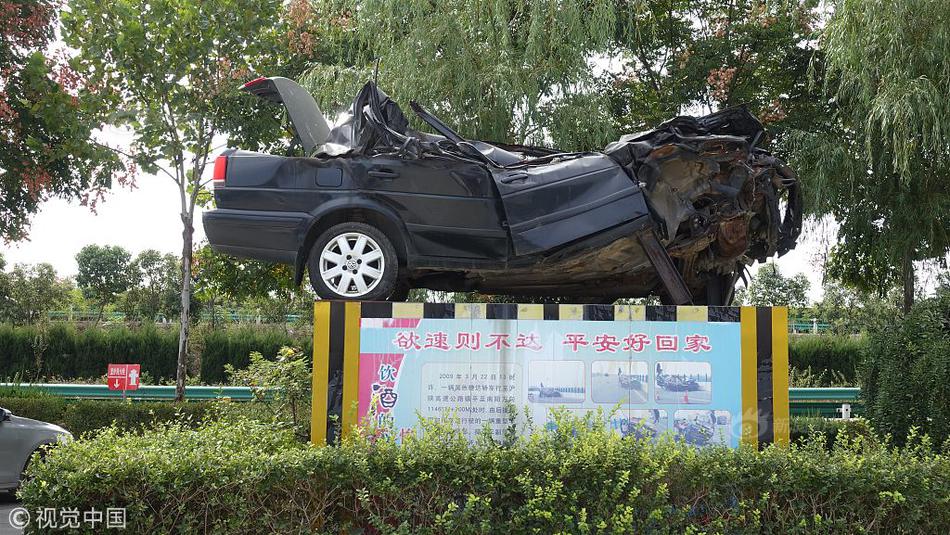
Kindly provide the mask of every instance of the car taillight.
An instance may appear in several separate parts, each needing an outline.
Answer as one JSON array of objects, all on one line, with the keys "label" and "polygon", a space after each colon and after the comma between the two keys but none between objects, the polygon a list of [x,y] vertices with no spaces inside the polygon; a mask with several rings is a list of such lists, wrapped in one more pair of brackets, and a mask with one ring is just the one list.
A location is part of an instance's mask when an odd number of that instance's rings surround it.
[{"label": "car taillight", "polygon": [[213,183],[215,187],[223,187],[225,183],[227,168],[227,156],[221,155],[216,158],[213,171]]},{"label": "car taillight", "polygon": [[261,83],[267,80],[267,78],[265,77],[258,77],[246,83],[242,86],[245,89],[252,87]]}]

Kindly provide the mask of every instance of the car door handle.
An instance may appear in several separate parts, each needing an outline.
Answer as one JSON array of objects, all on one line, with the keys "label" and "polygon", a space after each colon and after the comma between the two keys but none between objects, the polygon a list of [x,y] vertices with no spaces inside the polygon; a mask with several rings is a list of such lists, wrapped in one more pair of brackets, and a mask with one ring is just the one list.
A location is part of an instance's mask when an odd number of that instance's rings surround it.
[{"label": "car door handle", "polygon": [[526,173],[513,173],[515,174],[504,175],[499,181],[505,184],[508,184],[514,181],[527,179],[530,176]]},{"label": "car door handle", "polygon": [[388,169],[373,169],[368,172],[368,175],[375,178],[385,179],[390,180],[399,177],[399,173],[395,171]]}]

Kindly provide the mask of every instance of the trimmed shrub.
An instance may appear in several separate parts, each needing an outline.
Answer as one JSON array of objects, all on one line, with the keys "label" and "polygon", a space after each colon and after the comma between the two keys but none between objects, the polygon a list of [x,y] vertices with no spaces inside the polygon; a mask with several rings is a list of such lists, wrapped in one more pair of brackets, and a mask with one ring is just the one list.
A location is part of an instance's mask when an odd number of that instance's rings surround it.
[{"label": "trimmed shrub", "polygon": [[250,363],[249,355],[255,351],[268,360],[274,360],[282,346],[291,346],[303,349],[304,354],[312,354],[312,340],[308,337],[294,337],[282,328],[241,326],[240,327],[208,332],[203,338],[204,344],[201,360],[201,377],[204,382],[211,384],[221,384],[228,380],[224,366],[229,365],[236,369],[246,368]]},{"label": "trimmed shrub", "polygon": [[[110,362],[141,363],[143,376],[159,382],[173,381],[175,377],[178,347],[178,330],[158,328],[150,323],[133,329],[124,326],[79,328],[69,323],[56,323],[45,327],[0,325],[0,380],[16,376],[33,380],[46,377],[68,379],[97,379],[104,375]],[[247,367],[249,353],[258,352],[268,359],[274,359],[281,346],[301,347],[308,355],[311,351],[312,342],[308,333],[292,335],[282,328],[269,326],[240,326],[203,333],[197,330],[193,333],[192,348],[201,353],[201,380],[212,385],[226,382],[225,365],[230,364],[236,368]]]},{"label": "trimmed shrub", "polygon": [[130,401],[106,400],[90,400],[70,401],[60,398],[47,396],[31,397],[0,397],[0,407],[11,410],[15,415],[58,425],[68,430],[77,437],[112,426],[126,431],[139,432],[160,423],[176,421],[196,423],[204,418],[211,410],[213,404],[209,402],[191,402],[179,403],[158,401],[134,403]]},{"label": "trimmed shrub", "polygon": [[936,443],[950,439],[950,291],[943,291],[935,297],[919,301],[907,316],[896,322],[883,325],[868,336],[874,351],[869,354],[862,368],[862,395],[865,400],[865,413],[877,431],[892,434],[899,443],[915,427],[931,436]]},{"label": "trimmed shrub", "polygon": [[50,423],[61,425],[63,415],[66,409],[67,402],[65,399],[52,397],[25,397],[21,396],[11,397],[4,397],[0,396],[0,407],[10,410],[14,415]]},{"label": "trimmed shrub", "polygon": [[135,362],[141,364],[143,373],[155,378],[174,378],[177,352],[177,332],[157,328],[150,324],[134,329],[123,326],[80,329],[69,323],[55,323],[46,327],[34,326],[13,327],[6,325],[0,326],[0,371],[5,378],[15,375],[32,378],[54,376],[66,378],[95,378],[103,376],[109,362]]},{"label": "trimmed shrub", "polygon": [[765,450],[712,448],[699,450],[667,440],[656,444],[621,437],[589,421],[565,420],[563,416],[556,431],[536,434],[503,446],[485,438],[470,444],[461,434],[429,422],[421,439],[408,435],[400,446],[388,438],[348,440],[338,447],[311,447],[294,442],[292,432],[254,421],[217,421],[194,429],[172,426],[134,436],[110,429],[96,437],[57,448],[29,470],[32,477],[19,494],[28,510],[53,505],[81,510],[126,507],[129,530],[144,533],[838,533],[944,533],[950,522],[950,458],[934,453],[928,444],[902,449],[885,447],[872,441],[839,442],[830,452],[817,443]]},{"label": "trimmed shrub", "polygon": [[791,441],[801,444],[814,441],[825,444],[826,448],[831,449],[839,438],[839,433],[845,439],[852,440],[860,437],[875,438],[873,432],[867,421],[863,419],[842,420],[803,416],[792,416],[790,423],[790,437]]},{"label": "trimmed shrub", "polygon": [[867,339],[861,336],[800,335],[790,337],[789,344],[789,361],[790,367],[800,370],[809,370],[810,374],[817,376],[821,375],[827,378],[830,383],[819,386],[832,386],[830,382],[840,383],[845,382],[856,386],[858,367],[868,347]]}]

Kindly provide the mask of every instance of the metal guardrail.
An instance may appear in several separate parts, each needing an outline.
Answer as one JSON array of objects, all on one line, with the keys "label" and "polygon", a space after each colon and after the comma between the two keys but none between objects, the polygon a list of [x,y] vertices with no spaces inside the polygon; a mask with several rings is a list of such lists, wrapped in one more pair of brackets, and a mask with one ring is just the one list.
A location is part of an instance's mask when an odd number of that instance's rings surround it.
[{"label": "metal guardrail", "polygon": [[[846,408],[853,414],[861,411],[860,388],[789,388],[790,410],[792,415],[804,415],[831,417],[842,417],[841,409]],[[150,401],[173,400],[175,396],[175,386],[142,386],[136,391],[121,391],[109,390],[106,385],[77,384],[34,384],[0,383],[0,387],[9,387],[38,390],[51,395],[77,399],[129,399],[139,401]],[[185,399],[191,401],[221,399],[227,398],[233,401],[249,401],[253,399],[252,389],[248,387],[230,386],[187,386],[185,392]]]},{"label": "metal guardrail", "polygon": [[808,388],[796,388],[789,388],[790,412],[792,416],[819,416],[831,418],[846,418],[862,413],[863,405],[860,399],[860,388],[854,387]]},{"label": "metal guardrail", "polygon": [[[100,321],[121,322],[126,320],[126,314],[122,312],[105,312],[101,315],[96,311],[78,310],[70,311],[48,311],[47,316],[50,321]],[[259,313],[247,311],[226,311],[215,313],[215,317],[220,321],[242,323],[270,323],[267,317]],[[305,316],[301,314],[285,314],[284,323],[295,323]],[[168,318],[161,316],[152,319],[158,322],[177,321],[177,317]],[[209,311],[202,311],[199,317],[203,320],[209,320],[213,317]]]},{"label": "metal guardrail", "polygon": [[[141,386],[138,390],[127,391],[109,390],[108,385],[80,384],[8,383],[0,383],[0,387],[10,387],[19,389],[39,391],[51,395],[74,399],[129,399],[137,401],[169,401],[175,399],[175,386]],[[254,397],[251,388],[234,386],[186,386],[185,391],[185,400],[192,401],[222,399],[226,398],[235,401],[251,401]]]}]

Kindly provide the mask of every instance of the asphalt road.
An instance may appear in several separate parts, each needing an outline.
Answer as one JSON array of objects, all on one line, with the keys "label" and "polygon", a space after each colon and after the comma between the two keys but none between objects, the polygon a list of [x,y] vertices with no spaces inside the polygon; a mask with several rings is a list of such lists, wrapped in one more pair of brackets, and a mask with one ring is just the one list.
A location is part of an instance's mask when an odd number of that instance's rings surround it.
[{"label": "asphalt road", "polygon": [[13,497],[5,493],[0,493],[0,535],[18,535],[22,533],[22,529],[15,529],[10,526],[9,519],[10,512],[21,505]]},{"label": "asphalt road", "polygon": [[621,386],[617,377],[613,375],[606,376],[600,375],[594,375],[592,378],[591,395],[594,402],[599,403],[628,403],[641,404],[647,402],[646,383],[640,384],[639,388],[626,389]]},{"label": "asphalt road", "polygon": [[700,390],[686,392],[682,391],[668,391],[659,387],[656,388],[656,402],[661,403],[690,404],[699,404],[710,403],[712,396],[709,383],[700,383]]}]

